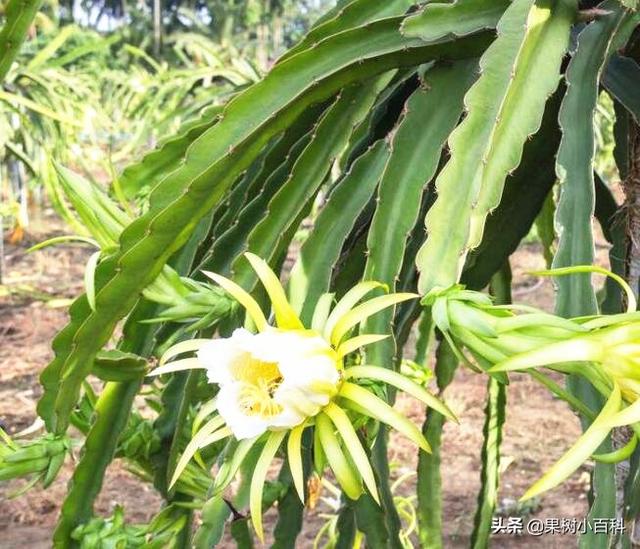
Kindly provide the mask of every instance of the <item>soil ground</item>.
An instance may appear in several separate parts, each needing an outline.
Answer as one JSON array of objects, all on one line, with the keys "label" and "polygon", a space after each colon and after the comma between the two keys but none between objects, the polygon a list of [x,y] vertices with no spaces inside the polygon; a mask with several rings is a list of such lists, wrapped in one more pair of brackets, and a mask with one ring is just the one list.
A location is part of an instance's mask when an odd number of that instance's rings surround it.
[{"label": "soil ground", "polygon": [[[5,245],[4,289],[11,288],[11,293],[0,294],[0,420],[11,435],[28,427],[36,420],[35,406],[40,393],[37,376],[52,355],[51,339],[65,323],[67,301],[81,291],[83,266],[90,252],[86,247],[66,246],[51,248],[31,254],[24,253],[28,246],[52,234],[51,220],[31,226],[29,238],[18,246]],[[556,400],[543,388],[526,376],[514,376],[508,391],[508,408],[502,450],[502,472],[499,496],[500,508],[507,515],[523,514],[525,523],[531,518],[581,518],[585,514],[589,464],[585,466],[560,487],[546,494],[527,509],[516,509],[516,500],[569,446],[580,433],[577,419],[564,403]],[[445,548],[467,547],[472,528],[481,466],[480,454],[486,379],[460,367],[445,397],[461,420],[460,425],[446,424],[443,437],[443,474]],[[36,488],[13,500],[6,496],[21,486],[22,480],[0,485],[0,548],[26,547],[36,549],[48,546],[72,466],[67,464],[53,485],[46,491]],[[97,513],[110,515],[116,502],[125,506],[127,521],[146,522],[159,508],[161,500],[150,488],[125,470],[122,463],[115,462],[109,469],[105,484],[96,506]],[[553,290],[549,282],[526,274],[527,270],[544,267],[538,245],[528,244],[520,248],[514,259],[514,299],[547,309],[552,308]],[[491,546],[509,548],[561,548],[575,546],[577,539],[571,536],[517,536],[495,535]],[[393,434],[390,447],[394,478],[415,470],[417,460],[414,446]],[[306,528],[297,545],[302,548],[311,547],[316,533],[325,520],[321,516],[332,511],[322,504],[309,513]],[[396,407],[419,423],[424,419],[422,406],[410,398],[401,398]],[[398,489],[401,494],[414,494],[415,480],[411,477]],[[274,524],[267,514],[267,529]],[[607,251],[600,246],[599,254]]]}]

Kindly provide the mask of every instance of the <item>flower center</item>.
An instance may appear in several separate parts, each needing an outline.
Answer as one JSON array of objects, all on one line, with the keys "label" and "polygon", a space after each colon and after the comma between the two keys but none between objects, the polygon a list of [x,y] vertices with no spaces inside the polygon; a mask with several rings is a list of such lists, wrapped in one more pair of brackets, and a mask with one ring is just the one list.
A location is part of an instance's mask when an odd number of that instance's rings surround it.
[{"label": "flower center", "polygon": [[239,404],[245,415],[257,415],[266,418],[278,415],[282,410],[282,406],[273,400],[273,396],[283,379],[282,375],[276,363],[259,361],[253,358],[231,369],[232,374],[236,380],[243,382],[243,386],[239,393]]}]

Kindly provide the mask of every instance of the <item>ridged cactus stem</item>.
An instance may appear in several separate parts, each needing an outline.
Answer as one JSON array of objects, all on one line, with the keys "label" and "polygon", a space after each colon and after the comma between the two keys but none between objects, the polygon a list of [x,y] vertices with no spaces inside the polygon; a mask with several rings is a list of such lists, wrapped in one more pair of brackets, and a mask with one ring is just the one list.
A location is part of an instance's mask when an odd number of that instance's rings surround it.
[{"label": "ridged cactus stem", "polygon": [[62,507],[60,517],[53,538],[55,549],[62,549],[77,547],[78,543],[71,539],[72,531],[79,525],[88,521],[92,515],[94,501],[100,491],[106,469],[113,458],[120,435],[126,425],[134,399],[140,387],[139,380],[125,383],[107,383],[96,404],[95,410],[96,418],[87,437],[81,457],[74,472],[69,491]]},{"label": "ridged cactus stem", "polygon": [[[439,549],[443,547],[442,532],[442,493],[440,465],[441,461],[441,439],[443,426],[445,420],[444,416],[434,410],[429,410],[423,428],[423,433],[430,443],[432,450],[432,454],[420,453],[417,471],[418,484],[417,488],[418,502],[417,508],[419,524],[420,547],[432,549]],[[454,352],[443,339],[437,348],[435,372],[438,388],[441,393],[451,382],[458,364],[458,360]]]},{"label": "ridged cactus stem", "polygon": [[[106,469],[113,459],[122,433],[126,427],[136,396],[142,384],[142,379],[125,382],[107,382],[94,407],[95,418],[86,437],[81,457],[76,467],[65,499],[62,506],[58,523],[54,533],[53,542],[56,549],[77,547],[78,543],[70,537],[73,531],[78,525],[89,522],[93,513],[93,504],[101,489]],[[149,305],[142,305],[132,316],[124,327],[125,340],[120,346],[121,350],[135,353],[147,357],[155,343],[156,326],[140,326],[137,316],[149,312]]]},{"label": "ridged cactus stem", "polygon": [[[487,384],[487,397],[485,409],[485,421],[483,429],[484,440],[481,454],[482,466],[480,479],[481,484],[476,511],[474,528],[471,539],[471,548],[476,549],[486,549],[490,543],[491,528],[492,518],[497,504],[499,481],[500,451],[503,433],[503,427],[505,419],[506,401],[507,394],[505,385],[495,377],[489,377]],[[508,259],[501,269],[496,272],[491,278],[490,289],[498,304],[506,304],[511,303],[511,287],[512,275]]]}]

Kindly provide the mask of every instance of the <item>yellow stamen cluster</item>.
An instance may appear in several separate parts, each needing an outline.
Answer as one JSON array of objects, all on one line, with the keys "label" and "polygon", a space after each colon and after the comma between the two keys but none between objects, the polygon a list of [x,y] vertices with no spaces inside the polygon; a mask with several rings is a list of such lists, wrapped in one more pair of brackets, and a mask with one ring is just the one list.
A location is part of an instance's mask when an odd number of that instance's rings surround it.
[{"label": "yellow stamen cluster", "polygon": [[273,400],[273,394],[277,388],[282,379],[281,377],[276,379],[268,380],[264,378],[259,378],[254,382],[244,385],[238,396],[239,404],[247,415],[258,415],[265,418],[276,416],[282,411],[282,406],[277,403]]}]

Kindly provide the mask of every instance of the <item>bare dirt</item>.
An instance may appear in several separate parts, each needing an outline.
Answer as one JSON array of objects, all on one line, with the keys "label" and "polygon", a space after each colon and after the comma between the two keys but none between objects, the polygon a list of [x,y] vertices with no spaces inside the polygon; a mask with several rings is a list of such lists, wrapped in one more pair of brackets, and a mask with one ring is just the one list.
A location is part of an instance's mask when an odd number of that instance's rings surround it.
[{"label": "bare dirt", "polygon": [[[25,255],[25,247],[52,233],[49,221],[42,227],[32,226],[29,239],[18,246],[5,245],[4,294],[0,294],[0,420],[10,435],[28,427],[36,420],[35,406],[40,393],[37,376],[52,355],[51,339],[65,323],[67,301],[81,291],[83,265],[91,251],[85,247],[63,246]],[[534,381],[524,376],[514,376],[508,390],[508,406],[502,453],[503,470],[499,496],[500,505],[509,516],[523,513],[525,523],[530,518],[581,518],[585,514],[589,464],[585,466],[558,489],[546,494],[529,509],[516,509],[515,500],[564,452],[580,433],[577,419],[564,403],[556,400]],[[486,379],[461,367],[444,397],[461,419],[460,425],[446,424],[443,438],[443,471],[445,548],[467,547],[472,528],[481,466],[480,454]],[[52,486],[46,491],[35,488],[18,498],[9,500],[8,494],[20,487],[23,481],[13,481],[0,486],[0,548],[27,547],[36,549],[50,546],[50,538],[73,466],[68,462]],[[109,469],[105,484],[96,506],[96,513],[110,515],[117,501],[125,506],[127,519],[133,522],[144,522],[160,509],[161,500],[148,486],[126,471],[122,463],[115,462]],[[550,309],[553,301],[553,290],[549,282],[526,274],[527,270],[544,266],[537,244],[522,246],[514,261],[514,300]],[[556,548],[575,546],[576,538],[572,536],[520,536],[494,535],[492,547],[531,547]],[[417,459],[414,447],[400,436],[392,435],[390,453],[395,478],[415,469]],[[301,548],[309,547],[330,508],[322,504],[308,514],[308,524],[298,543]],[[410,398],[401,398],[396,407],[419,423],[424,419],[423,408]],[[399,490],[400,495],[414,494],[415,480],[410,477]],[[273,527],[272,511],[267,517],[267,528]],[[607,251],[601,247],[599,255]]]}]

